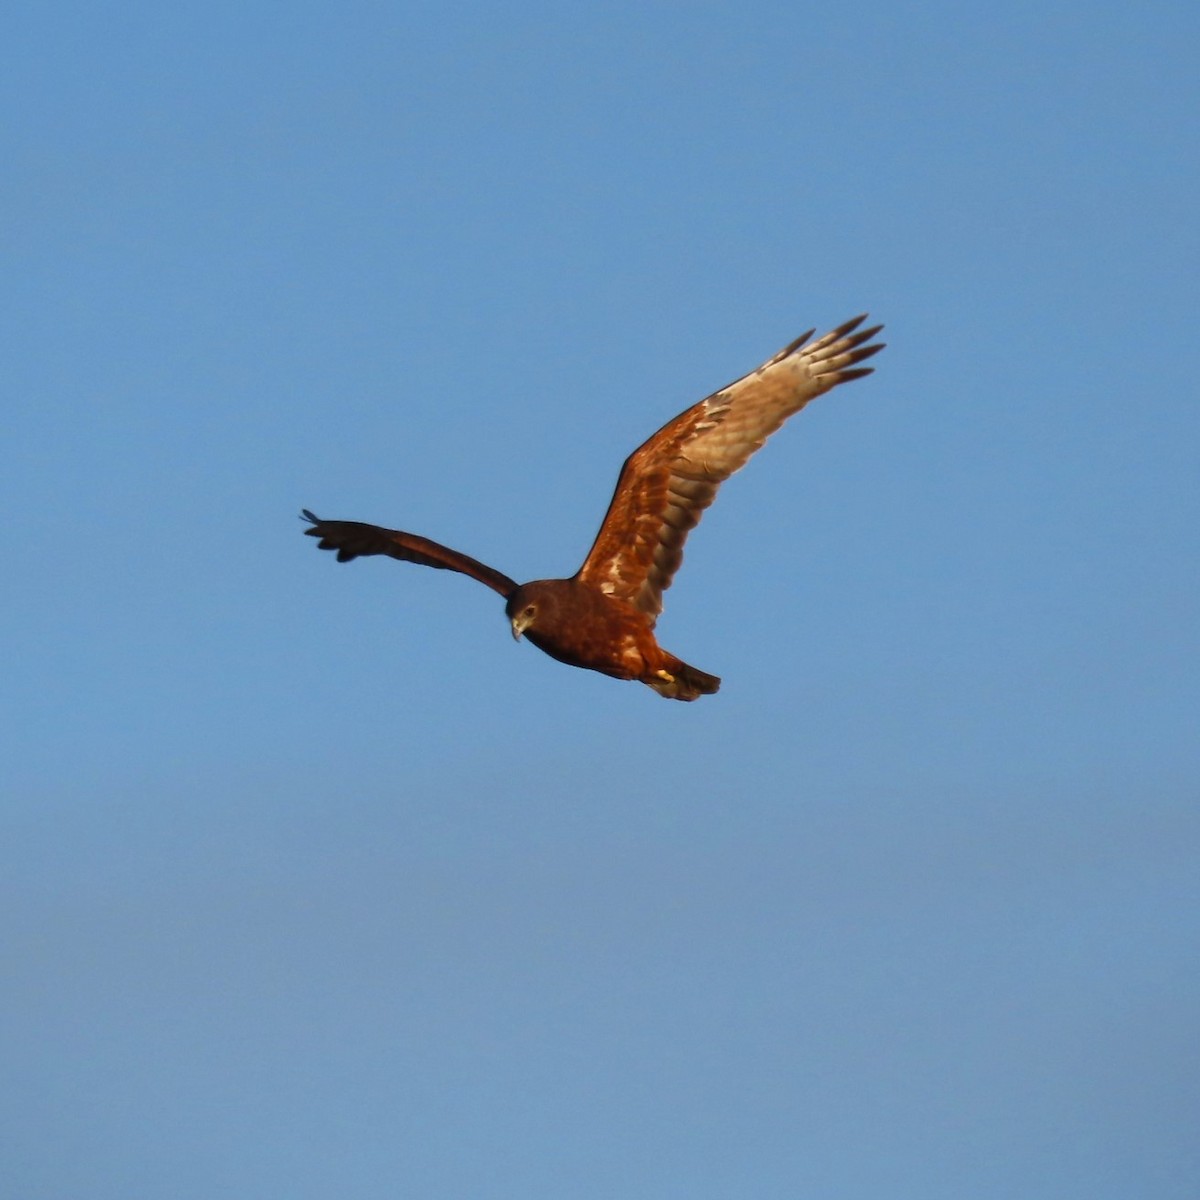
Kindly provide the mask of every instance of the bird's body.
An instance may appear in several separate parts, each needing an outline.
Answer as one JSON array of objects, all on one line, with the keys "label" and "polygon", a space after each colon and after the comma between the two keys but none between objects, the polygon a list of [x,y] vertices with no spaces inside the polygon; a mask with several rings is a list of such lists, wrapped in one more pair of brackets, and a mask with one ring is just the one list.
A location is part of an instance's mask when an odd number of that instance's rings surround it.
[{"label": "bird's body", "polygon": [[359,522],[325,521],[304,510],[321,549],[336,550],[339,561],[377,554],[469,575],[504,596],[514,638],[525,635],[535,646],[560,661],[621,679],[641,681],[665,697],[688,701],[717,691],[721,681],[683,662],[660,647],[653,633],[663,596],[681,562],[684,541],[714,497],[721,482],[740,467],[786,419],[818,395],[839,384],[869,374],[871,369],[855,366],[883,348],[881,343],[868,344],[881,327],[859,330],[861,316],[810,344],[806,333],[748,375],[688,409],[660,429],[626,460],[597,538],[579,571],[571,578],[534,581],[520,585],[496,569],[423,537]]},{"label": "bird's body", "polygon": [[558,660],[625,680],[639,680],[666,697],[688,700],[716,691],[721,680],[687,665],[660,647],[654,635],[652,620],[625,599],[605,593],[575,578],[534,581],[517,588],[505,607],[517,638],[523,634],[537,647]]}]

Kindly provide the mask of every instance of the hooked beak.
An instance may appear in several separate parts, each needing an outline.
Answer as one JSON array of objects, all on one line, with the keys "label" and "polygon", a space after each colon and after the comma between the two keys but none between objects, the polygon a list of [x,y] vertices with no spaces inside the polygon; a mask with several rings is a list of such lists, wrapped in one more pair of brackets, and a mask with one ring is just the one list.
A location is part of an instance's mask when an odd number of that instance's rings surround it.
[{"label": "hooked beak", "polygon": [[531,618],[522,613],[512,618],[511,623],[512,635],[515,641],[519,641],[530,622]]}]

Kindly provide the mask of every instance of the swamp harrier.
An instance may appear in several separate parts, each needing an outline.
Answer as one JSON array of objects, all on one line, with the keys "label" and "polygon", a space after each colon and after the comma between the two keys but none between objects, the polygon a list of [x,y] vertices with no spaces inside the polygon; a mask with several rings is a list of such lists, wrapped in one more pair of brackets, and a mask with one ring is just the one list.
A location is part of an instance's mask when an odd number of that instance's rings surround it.
[{"label": "swamp harrier", "polygon": [[743,465],[785,421],[817,395],[872,372],[858,365],[884,347],[870,341],[883,326],[860,329],[864,314],[809,344],[813,330],[797,339],[757,369],[676,416],[627,458],[596,540],[579,570],[572,578],[517,583],[499,571],[461,553],[414,534],[358,522],[320,519],[306,509],[303,514],[313,527],[304,531],[343,562],[362,556],[383,555],[426,566],[461,572],[503,596],[514,639],[525,634],[535,646],[562,662],[622,679],[641,681],[663,696],[687,702],[719,690],[720,679],[690,666],[661,648],[653,635],[664,592],[681,563],[684,540],[714,498],[720,484]]}]

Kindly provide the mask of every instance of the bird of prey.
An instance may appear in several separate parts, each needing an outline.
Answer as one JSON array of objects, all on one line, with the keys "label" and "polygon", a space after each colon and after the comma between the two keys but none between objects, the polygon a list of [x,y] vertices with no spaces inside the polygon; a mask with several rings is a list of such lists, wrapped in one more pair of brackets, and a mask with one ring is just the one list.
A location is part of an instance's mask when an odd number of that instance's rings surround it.
[{"label": "bird of prey", "polygon": [[581,567],[572,577],[519,584],[501,572],[459,552],[415,534],[359,522],[320,519],[307,509],[302,513],[321,549],[336,551],[339,563],[370,555],[385,555],[411,563],[461,572],[502,595],[514,639],[526,638],[558,661],[620,679],[641,681],[664,697],[687,702],[718,691],[720,679],[687,664],[658,645],[654,631],[663,596],[680,565],[685,538],[713,500],[720,484],[740,468],[781,424],[815,397],[838,385],[872,373],[860,364],[884,348],[872,340],[883,326],[861,329],[865,313],[811,342],[812,330],[795,340],[755,370],[677,415],[630,455],[622,467],[606,516]]}]

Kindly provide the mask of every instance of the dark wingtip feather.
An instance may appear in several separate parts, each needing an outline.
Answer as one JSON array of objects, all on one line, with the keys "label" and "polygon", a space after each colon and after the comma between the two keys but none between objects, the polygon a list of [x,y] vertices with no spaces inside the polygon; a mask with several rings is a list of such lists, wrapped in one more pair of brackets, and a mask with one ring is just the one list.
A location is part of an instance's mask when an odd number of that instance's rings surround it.
[{"label": "dark wingtip feather", "polygon": [[301,519],[309,522],[311,526],[303,531],[305,535],[316,537],[323,536],[320,529],[321,521],[312,511],[305,509],[301,509]]},{"label": "dark wingtip feather", "polygon": [[876,336],[885,327],[881,324],[878,324],[855,334],[853,340],[855,344],[866,341]]},{"label": "dark wingtip feather", "polygon": [[806,344],[815,332],[815,326],[799,336],[782,349],[776,357],[781,359],[791,354]]},{"label": "dark wingtip feather", "polygon": [[869,313],[862,313],[839,326],[833,331],[833,335],[843,336],[852,332],[867,319]]},{"label": "dark wingtip feather", "polygon": [[853,350],[849,356],[851,362],[860,362],[880,352],[886,347],[886,343],[877,343],[872,345],[860,346]]}]

